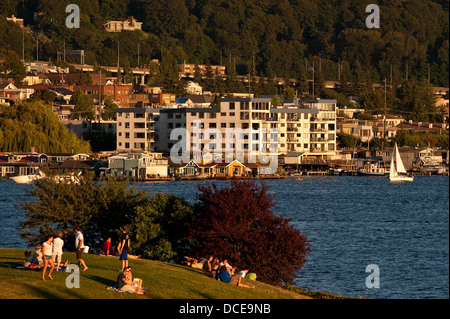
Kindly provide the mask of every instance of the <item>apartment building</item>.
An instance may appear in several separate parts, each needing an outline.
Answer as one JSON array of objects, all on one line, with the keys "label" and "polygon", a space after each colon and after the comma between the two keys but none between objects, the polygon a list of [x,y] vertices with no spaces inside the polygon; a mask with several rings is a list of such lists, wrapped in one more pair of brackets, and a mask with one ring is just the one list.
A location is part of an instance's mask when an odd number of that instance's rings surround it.
[{"label": "apartment building", "polygon": [[111,85],[77,85],[73,88],[75,92],[78,88],[84,93],[89,96],[97,103],[99,96],[99,90],[101,90],[102,99],[110,99],[114,101],[121,107],[128,107],[130,102],[130,96],[133,90],[133,85],[129,84],[120,85],[115,84]]},{"label": "apartment building", "polygon": [[157,133],[159,129],[156,124],[159,120],[160,108],[119,108],[116,110],[117,114],[117,131],[116,135],[117,139],[117,145],[116,150],[119,152],[139,152],[146,151],[146,152],[159,151],[155,148],[155,144],[158,140],[158,135]]},{"label": "apartment building", "polygon": [[[196,70],[197,66],[199,71],[202,76],[205,76],[208,70],[208,66],[206,65],[202,65],[190,64],[182,63],[178,65],[181,77],[194,77]],[[211,65],[209,66],[210,70],[214,76],[225,76],[225,73],[226,67],[221,65]]]},{"label": "apartment building", "polygon": [[117,137],[118,149],[123,151],[140,150],[150,150],[167,153],[174,152],[179,155],[183,152],[188,152],[194,160],[198,160],[202,154],[209,153],[221,154],[224,160],[239,158],[245,161],[266,154],[274,154],[279,155],[291,152],[301,152],[309,156],[322,158],[335,155],[336,149],[336,100],[295,100],[287,101],[281,106],[273,106],[270,98],[223,98],[220,102],[220,108],[203,107],[199,108],[178,107],[174,106],[156,109],[141,108],[117,109],[118,130]]},{"label": "apartment building", "polygon": [[314,99],[316,100],[303,100],[303,102],[309,109],[319,111],[310,117],[310,142],[309,153],[313,156],[319,156],[322,158],[335,155],[336,151],[336,110],[337,100]]}]

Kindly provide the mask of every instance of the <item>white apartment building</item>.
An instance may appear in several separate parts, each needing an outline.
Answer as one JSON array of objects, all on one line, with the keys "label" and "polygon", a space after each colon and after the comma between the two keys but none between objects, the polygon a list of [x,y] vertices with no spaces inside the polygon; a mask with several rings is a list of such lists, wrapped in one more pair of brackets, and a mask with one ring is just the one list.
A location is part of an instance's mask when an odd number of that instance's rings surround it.
[{"label": "white apartment building", "polygon": [[265,154],[273,154],[280,155],[292,152],[301,152],[306,156],[324,158],[335,155],[336,151],[336,100],[296,100],[286,101],[283,106],[272,106],[270,98],[223,98],[220,102],[220,108],[164,108],[158,109],[122,108],[117,110],[117,149],[123,151],[150,151],[165,152],[176,151],[180,155],[182,151],[191,154],[194,160],[200,159],[202,154],[210,153],[221,154],[223,159],[240,158],[245,160]]},{"label": "white apartment building", "polygon": [[130,152],[139,152],[146,151],[146,152],[159,151],[154,148],[158,138],[156,124],[159,119],[160,108],[119,108],[116,110],[117,116],[116,150],[123,153]]}]

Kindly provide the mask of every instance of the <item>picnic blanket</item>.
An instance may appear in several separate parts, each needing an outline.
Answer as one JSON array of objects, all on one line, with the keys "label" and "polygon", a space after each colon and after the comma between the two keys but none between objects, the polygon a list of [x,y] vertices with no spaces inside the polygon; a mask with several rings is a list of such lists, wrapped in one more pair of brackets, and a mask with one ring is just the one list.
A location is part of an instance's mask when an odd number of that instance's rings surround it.
[{"label": "picnic blanket", "polygon": [[133,293],[130,291],[123,291],[117,288],[117,285],[112,285],[114,286],[109,286],[105,288],[108,290],[110,290],[123,293],[124,292]]}]

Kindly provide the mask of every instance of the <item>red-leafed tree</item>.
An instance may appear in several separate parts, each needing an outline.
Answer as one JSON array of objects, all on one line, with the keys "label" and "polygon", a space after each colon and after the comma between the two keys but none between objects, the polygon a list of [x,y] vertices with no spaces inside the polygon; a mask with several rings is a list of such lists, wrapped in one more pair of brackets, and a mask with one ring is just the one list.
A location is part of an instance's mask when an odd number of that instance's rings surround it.
[{"label": "red-leafed tree", "polygon": [[238,181],[233,179],[230,187],[219,188],[214,184],[207,186],[198,186],[200,192],[198,198],[200,202],[196,207],[196,223],[192,226],[191,236],[196,242],[194,247],[197,256],[205,256],[212,255],[224,259],[228,259],[233,266],[237,266],[242,269],[247,269],[258,274],[258,280],[272,284],[277,284],[282,281],[290,283],[296,278],[296,274],[306,262],[306,256],[310,251],[307,238],[290,224],[290,219],[277,216],[271,210],[275,203],[275,197],[268,194],[266,185],[259,186],[255,181],[247,180]]}]

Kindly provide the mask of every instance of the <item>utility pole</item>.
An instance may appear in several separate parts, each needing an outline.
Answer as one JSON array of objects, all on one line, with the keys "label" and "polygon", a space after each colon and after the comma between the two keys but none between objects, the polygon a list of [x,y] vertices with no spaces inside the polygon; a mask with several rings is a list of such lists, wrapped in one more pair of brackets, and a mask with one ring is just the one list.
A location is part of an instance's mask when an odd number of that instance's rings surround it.
[{"label": "utility pole", "polygon": [[120,49],[120,45],[119,41],[117,41],[118,45],[117,54],[117,66],[118,70],[120,66],[120,53],[119,55]]},{"label": "utility pole", "polygon": [[140,41],[138,44],[138,64],[137,62],[138,65],[138,69],[140,65]]},{"label": "utility pole", "polygon": [[387,101],[386,88],[386,78],[384,78],[384,84],[385,88],[384,100],[383,125],[383,129],[382,146],[382,151],[384,148],[384,141],[386,133],[386,105]]},{"label": "utility pole", "polygon": [[99,80],[99,96],[98,101],[99,109],[98,107],[99,115],[99,128],[100,130],[100,126],[102,114],[101,97],[101,86],[102,76],[101,69],[100,67]]},{"label": "utility pole", "polygon": [[314,70],[314,62],[313,60],[312,73],[312,99],[314,99],[315,91],[313,90],[315,90],[314,86],[315,88]]},{"label": "utility pole", "polygon": [[25,53],[24,40],[24,29],[22,29],[22,58],[24,65],[25,63],[25,55],[24,51]]}]

